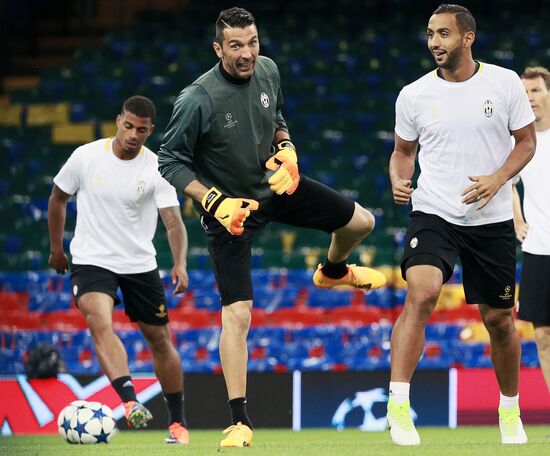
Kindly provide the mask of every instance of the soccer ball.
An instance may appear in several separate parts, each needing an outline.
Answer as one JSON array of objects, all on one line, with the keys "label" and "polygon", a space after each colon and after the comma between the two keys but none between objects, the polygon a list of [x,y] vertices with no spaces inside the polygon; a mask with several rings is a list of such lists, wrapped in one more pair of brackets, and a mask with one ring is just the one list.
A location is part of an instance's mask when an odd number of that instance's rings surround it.
[{"label": "soccer ball", "polygon": [[82,408],[86,406],[87,402],[83,400],[77,400],[72,402],[60,411],[57,419],[58,431],[61,437],[69,443],[78,443],[78,441],[73,441],[69,434],[70,428],[71,430],[70,423],[71,419],[77,410]]},{"label": "soccer ball", "polygon": [[100,443],[109,443],[116,430],[116,422],[113,416],[112,410],[107,406],[98,402],[86,402],[86,404],[75,411],[70,420],[69,429],[67,433],[68,439],[71,443],[89,444]]}]

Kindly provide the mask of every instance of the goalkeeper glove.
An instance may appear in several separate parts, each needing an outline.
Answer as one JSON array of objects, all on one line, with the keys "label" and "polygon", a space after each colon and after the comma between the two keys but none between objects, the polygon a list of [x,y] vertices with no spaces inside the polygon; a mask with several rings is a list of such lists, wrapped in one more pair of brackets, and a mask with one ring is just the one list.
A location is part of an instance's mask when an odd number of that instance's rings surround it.
[{"label": "goalkeeper glove", "polygon": [[279,195],[286,193],[290,195],[295,191],[298,186],[300,179],[297,163],[297,157],[294,145],[288,140],[282,140],[277,145],[278,150],[275,155],[270,158],[266,163],[266,168],[276,171],[269,179],[268,182],[272,191]]},{"label": "goalkeeper glove", "polygon": [[233,235],[241,235],[244,231],[244,223],[246,219],[252,211],[258,209],[259,204],[256,200],[241,198],[231,198],[224,195],[214,187],[208,190],[201,202],[204,209],[211,214]]}]

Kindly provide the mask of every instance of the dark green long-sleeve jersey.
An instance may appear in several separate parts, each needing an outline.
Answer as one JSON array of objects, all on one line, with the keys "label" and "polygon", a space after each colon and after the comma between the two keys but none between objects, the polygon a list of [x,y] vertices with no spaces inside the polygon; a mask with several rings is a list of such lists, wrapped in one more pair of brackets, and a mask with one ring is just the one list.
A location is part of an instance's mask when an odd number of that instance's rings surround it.
[{"label": "dark green long-sleeve jersey", "polygon": [[261,201],[273,196],[266,179],[273,173],[265,169],[265,163],[269,158],[276,129],[288,131],[281,112],[282,98],[278,68],[268,57],[259,56],[252,78],[244,84],[233,84],[222,75],[218,64],[182,91],[177,99],[158,155],[160,173],[180,192],[194,179],[209,187],[214,186],[227,196],[251,198]]}]

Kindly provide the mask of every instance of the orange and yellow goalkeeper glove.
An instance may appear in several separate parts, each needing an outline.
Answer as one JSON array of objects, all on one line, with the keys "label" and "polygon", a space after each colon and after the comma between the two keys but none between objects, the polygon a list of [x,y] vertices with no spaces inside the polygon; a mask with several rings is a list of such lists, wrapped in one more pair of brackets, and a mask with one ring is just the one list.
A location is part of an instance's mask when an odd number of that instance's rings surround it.
[{"label": "orange and yellow goalkeeper glove", "polygon": [[256,200],[241,198],[231,198],[224,195],[214,187],[208,190],[201,202],[204,209],[211,214],[233,235],[241,235],[244,231],[244,222],[251,212],[258,209],[259,204]]},{"label": "orange and yellow goalkeeper glove", "polygon": [[272,191],[279,195],[286,193],[290,195],[295,191],[298,186],[300,179],[297,163],[297,156],[294,145],[288,140],[282,140],[277,145],[278,150],[266,163],[266,168],[276,171],[269,179],[268,182]]}]

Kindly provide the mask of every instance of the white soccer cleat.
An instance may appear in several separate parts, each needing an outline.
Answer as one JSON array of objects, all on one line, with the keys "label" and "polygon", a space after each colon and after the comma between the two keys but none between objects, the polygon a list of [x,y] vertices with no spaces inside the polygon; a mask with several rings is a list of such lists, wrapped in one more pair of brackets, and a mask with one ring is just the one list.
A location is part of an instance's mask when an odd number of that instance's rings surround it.
[{"label": "white soccer cleat", "polygon": [[520,416],[520,410],[518,406],[513,409],[505,409],[500,406],[498,410],[499,414],[499,426],[501,434],[501,444],[526,444],[528,441]]},{"label": "white soccer cleat", "polygon": [[405,446],[412,446],[420,444],[420,437],[414,425],[410,412],[410,402],[408,401],[402,404],[398,404],[391,397],[388,402],[387,411],[387,422],[391,437],[395,444]]}]

